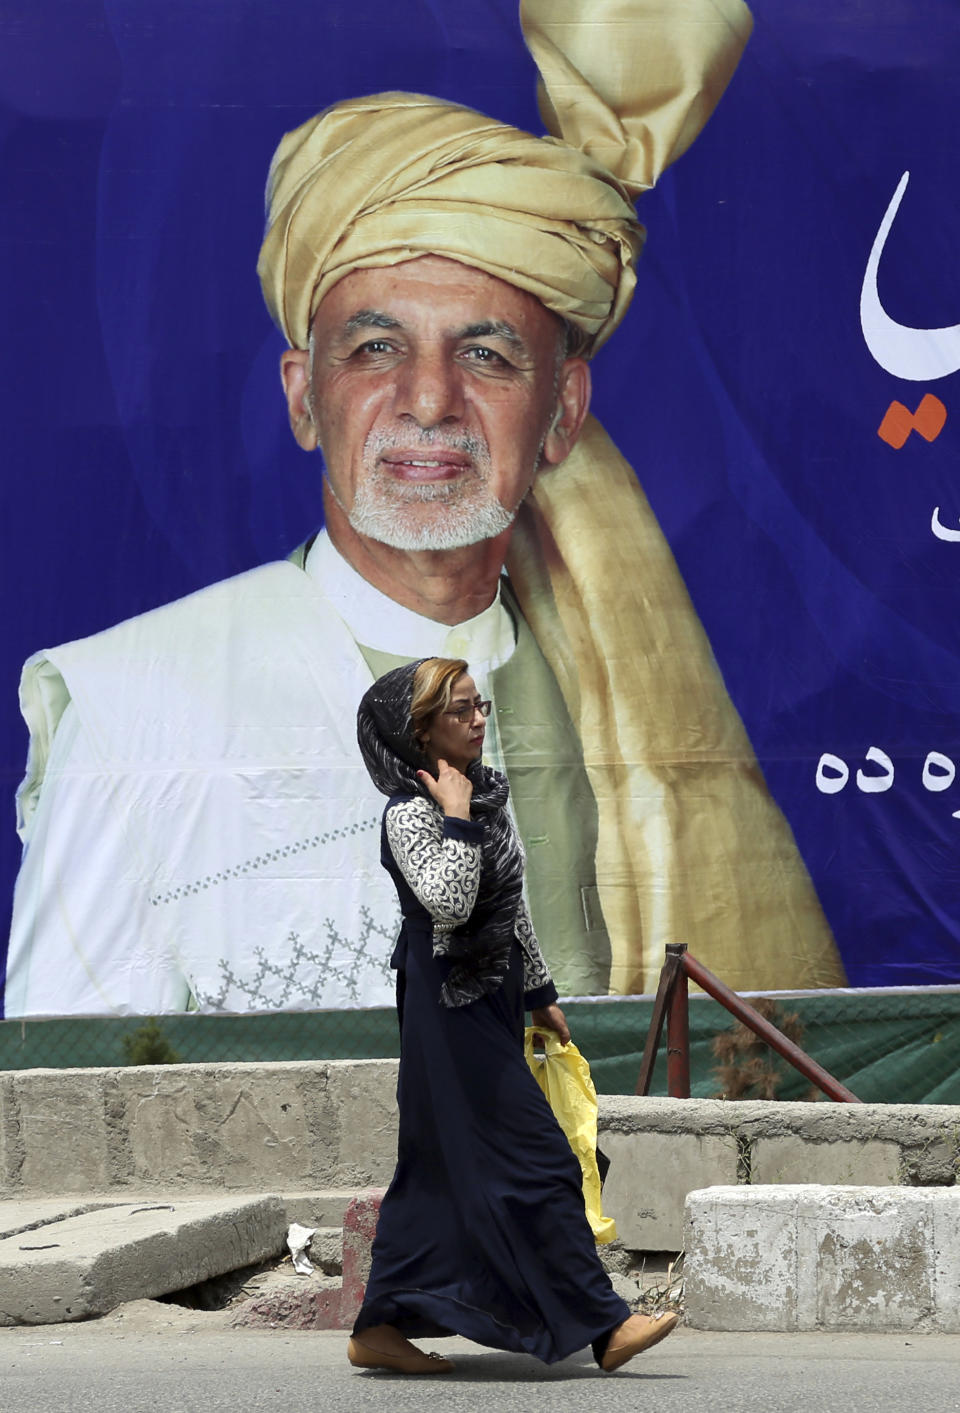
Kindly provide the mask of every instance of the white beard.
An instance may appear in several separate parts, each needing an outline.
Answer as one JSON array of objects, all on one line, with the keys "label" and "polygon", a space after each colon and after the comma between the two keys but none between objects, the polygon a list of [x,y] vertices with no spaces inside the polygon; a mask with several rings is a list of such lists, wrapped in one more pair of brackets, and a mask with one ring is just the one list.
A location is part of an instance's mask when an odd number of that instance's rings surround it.
[{"label": "white beard", "polygon": [[365,446],[365,464],[372,468],[358,485],[348,519],[354,531],[393,548],[406,551],[447,550],[468,546],[501,534],[512,524],[516,512],[507,510],[489,488],[492,470],[487,443],[473,436],[444,436],[431,429],[419,434],[424,453],[437,447],[466,452],[472,459],[472,469],[453,481],[406,483],[379,469],[378,460],[383,452],[401,445],[410,449],[409,433],[396,438],[381,431],[370,436]]}]

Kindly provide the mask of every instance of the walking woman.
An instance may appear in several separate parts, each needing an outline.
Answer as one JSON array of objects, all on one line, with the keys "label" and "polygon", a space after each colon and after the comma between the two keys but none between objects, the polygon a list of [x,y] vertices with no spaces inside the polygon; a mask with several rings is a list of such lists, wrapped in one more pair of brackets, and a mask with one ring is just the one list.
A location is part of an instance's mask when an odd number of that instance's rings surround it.
[{"label": "walking woman", "polygon": [[507,779],[480,762],[489,702],[481,701],[465,661],[434,658],[395,669],[379,679],[364,696],[358,714],[358,740],[371,779],[388,800],[383,817],[381,859],[397,886],[403,920],[394,956],[401,1035],[398,1165],[381,1209],[366,1296],[347,1349],[352,1365],[417,1374],[448,1372],[452,1362],[414,1347],[408,1337],[458,1334],[480,1344],[557,1361],[590,1344],[602,1369],[613,1370],[669,1333],[678,1317],[631,1315],[601,1266],[584,1209],[579,1165],[523,1057],[524,1009],[538,1026],[570,1036],[522,897],[523,851],[507,809]]}]

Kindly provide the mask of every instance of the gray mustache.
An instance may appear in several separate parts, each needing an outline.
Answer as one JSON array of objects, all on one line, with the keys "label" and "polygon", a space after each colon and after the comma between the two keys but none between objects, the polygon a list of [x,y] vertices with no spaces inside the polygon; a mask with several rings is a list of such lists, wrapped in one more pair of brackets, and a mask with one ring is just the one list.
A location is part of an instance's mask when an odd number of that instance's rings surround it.
[{"label": "gray mustache", "polygon": [[489,452],[485,440],[470,433],[453,433],[429,427],[413,435],[407,431],[388,432],[380,429],[370,434],[366,441],[366,449],[376,455],[395,450],[416,451],[429,451],[444,450],[461,452],[480,462],[489,461]]}]

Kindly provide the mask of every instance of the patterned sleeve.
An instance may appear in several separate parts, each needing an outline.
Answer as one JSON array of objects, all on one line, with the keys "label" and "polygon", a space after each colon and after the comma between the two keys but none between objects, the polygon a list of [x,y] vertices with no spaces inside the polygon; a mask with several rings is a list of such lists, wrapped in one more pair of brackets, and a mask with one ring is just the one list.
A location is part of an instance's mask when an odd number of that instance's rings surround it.
[{"label": "patterned sleeve", "polygon": [[480,875],[482,826],[475,822],[447,818],[422,797],[414,797],[389,807],[385,818],[387,839],[395,860],[409,886],[433,919],[435,932],[450,931],[468,921],[475,905]]},{"label": "patterned sleeve", "polygon": [[521,899],[515,927],[515,935],[523,953],[523,982],[527,1008],[532,1009],[556,1001],[557,994],[538,942],[525,900]]}]

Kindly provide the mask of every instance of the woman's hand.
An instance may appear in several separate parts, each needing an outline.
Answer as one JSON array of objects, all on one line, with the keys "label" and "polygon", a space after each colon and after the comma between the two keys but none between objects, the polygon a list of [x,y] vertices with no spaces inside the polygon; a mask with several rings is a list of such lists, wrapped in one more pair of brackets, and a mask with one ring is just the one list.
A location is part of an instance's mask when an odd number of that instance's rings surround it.
[{"label": "woman's hand", "polygon": [[425,785],[446,816],[466,820],[470,820],[470,805],[473,787],[469,779],[454,767],[449,765],[443,758],[437,760],[438,775],[436,779],[427,771],[418,771],[418,777]]},{"label": "woman's hand", "polygon": [[551,1004],[531,1011],[531,1017],[532,1025],[538,1029],[544,1029],[556,1032],[562,1045],[566,1045],[570,1040],[570,1032],[563,1011],[555,1002]]}]

